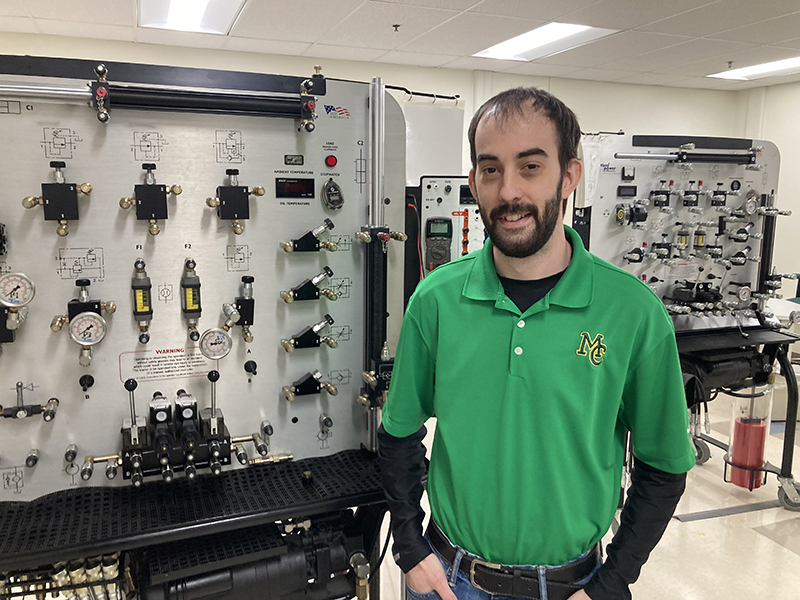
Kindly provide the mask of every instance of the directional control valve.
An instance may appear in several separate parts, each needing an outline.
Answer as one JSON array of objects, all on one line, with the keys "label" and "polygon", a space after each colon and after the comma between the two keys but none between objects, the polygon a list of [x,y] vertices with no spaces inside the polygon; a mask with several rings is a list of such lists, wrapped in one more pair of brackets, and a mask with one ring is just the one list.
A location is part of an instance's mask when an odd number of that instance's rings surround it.
[{"label": "directional control valve", "polygon": [[84,367],[90,366],[92,359],[92,347],[103,340],[107,332],[107,323],[101,313],[112,314],[116,311],[116,304],[112,301],[102,301],[89,298],[88,288],[92,282],[88,279],[78,279],[75,283],[79,290],[79,298],[70,300],[67,304],[67,315],[56,315],[51,322],[51,330],[55,333],[59,332],[65,324],[69,324],[69,334],[71,339],[81,347],[79,358],[79,364]]},{"label": "directional control valve", "polygon": [[310,279],[305,280],[290,290],[280,292],[280,296],[288,305],[295,301],[310,300],[315,300],[319,299],[321,295],[332,301],[338,300],[338,296],[332,289],[318,287],[325,279],[330,278],[334,275],[333,271],[326,265],[322,272]]},{"label": "directional control valve", "polygon": [[331,220],[326,218],[322,224],[316,228],[306,233],[302,237],[286,242],[281,242],[280,246],[286,252],[318,252],[321,248],[333,252],[339,248],[336,243],[329,241],[322,240],[318,237],[323,233],[334,228],[334,224]]},{"label": "directional control valve", "polygon": [[221,220],[231,220],[231,229],[237,235],[243,234],[244,226],[241,222],[250,218],[249,195],[262,196],[266,193],[264,187],[260,186],[249,188],[245,186],[240,186],[238,181],[239,169],[227,169],[226,174],[229,179],[228,185],[216,187],[216,196],[207,198],[206,203],[209,208],[217,208],[217,214]]},{"label": "directional control valve", "polygon": [[182,186],[175,184],[168,188],[162,184],[157,184],[155,176],[156,164],[152,163],[146,163],[142,165],[144,172],[144,183],[134,185],[134,195],[129,198],[122,198],[119,202],[121,209],[128,209],[132,206],[136,205],[136,214],[137,220],[144,220],[149,222],[148,232],[154,236],[160,234],[159,220],[166,220],[168,216],[168,210],[167,197],[169,193],[175,196],[182,194]]},{"label": "directional control valve", "polygon": [[57,234],[62,237],[68,236],[69,231],[68,220],[79,220],[78,193],[89,195],[92,191],[92,184],[86,183],[78,185],[74,183],[66,183],[63,171],[66,167],[66,163],[62,161],[52,161],[49,166],[54,169],[53,183],[41,183],[42,193],[41,197],[30,196],[23,199],[22,204],[27,210],[39,205],[43,206],[45,221],[58,221]]},{"label": "directional control valve", "polygon": [[309,372],[289,386],[284,386],[281,391],[288,402],[293,402],[297,396],[316,394],[321,393],[321,390],[325,390],[328,394],[334,396],[338,394],[338,390],[332,383],[321,381],[323,375],[317,370]]},{"label": "directional control valve", "polygon": [[320,331],[334,323],[333,318],[327,313],[322,320],[316,324],[305,328],[290,338],[281,340],[281,345],[287,353],[292,353],[295,349],[304,348],[314,348],[319,347],[322,343],[332,348],[338,347],[337,341],[331,337],[327,336],[320,336]]}]

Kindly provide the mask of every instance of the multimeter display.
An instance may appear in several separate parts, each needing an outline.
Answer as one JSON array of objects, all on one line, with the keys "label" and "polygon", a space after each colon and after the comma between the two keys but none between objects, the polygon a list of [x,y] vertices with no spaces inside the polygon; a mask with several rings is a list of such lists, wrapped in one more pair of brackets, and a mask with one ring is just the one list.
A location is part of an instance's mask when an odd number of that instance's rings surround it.
[{"label": "multimeter display", "polygon": [[444,217],[427,218],[425,228],[425,240],[426,244],[425,257],[425,262],[428,272],[439,266],[451,261],[451,244],[453,228],[452,219]]}]

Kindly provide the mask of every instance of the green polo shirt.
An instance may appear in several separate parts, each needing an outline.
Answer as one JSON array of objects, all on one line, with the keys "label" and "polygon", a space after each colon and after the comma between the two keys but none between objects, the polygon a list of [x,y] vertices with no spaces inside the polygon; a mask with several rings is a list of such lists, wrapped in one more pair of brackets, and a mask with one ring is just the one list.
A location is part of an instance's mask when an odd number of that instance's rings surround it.
[{"label": "green polo shirt", "polygon": [[399,438],[415,433],[430,416],[438,417],[427,488],[433,517],[454,543],[487,560],[511,565],[564,563],[589,549],[607,532],[618,504],[625,428],[632,432],[634,455],[651,466],[674,474],[688,471],[696,462],[688,431],[687,409],[672,322],[659,298],[639,279],[587,252],[575,230],[565,227],[573,252],[571,262],[556,286],[523,314],[505,294],[494,267],[491,242],[481,250],[438,268],[420,283],[405,313],[383,423],[387,432]]}]

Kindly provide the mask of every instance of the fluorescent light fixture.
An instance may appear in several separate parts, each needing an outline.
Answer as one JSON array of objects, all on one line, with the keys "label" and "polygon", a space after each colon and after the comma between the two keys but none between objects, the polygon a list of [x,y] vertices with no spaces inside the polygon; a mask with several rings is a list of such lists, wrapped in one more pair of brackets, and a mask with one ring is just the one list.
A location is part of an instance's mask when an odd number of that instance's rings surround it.
[{"label": "fluorescent light fixture", "polygon": [[618,30],[594,28],[588,26],[553,22],[541,27],[500,43],[473,55],[477,57],[523,61],[530,61],[559,53],[582,45],[617,32]]},{"label": "fluorescent light fixture", "polygon": [[793,58],[776,61],[735,69],[731,69],[721,72],[715,74],[707,75],[707,77],[748,81],[773,76],[786,75],[800,73],[800,57]]},{"label": "fluorescent light fixture", "polygon": [[139,0],[139,26],[146,27],[193,32],[227,35],[246,0]]}]

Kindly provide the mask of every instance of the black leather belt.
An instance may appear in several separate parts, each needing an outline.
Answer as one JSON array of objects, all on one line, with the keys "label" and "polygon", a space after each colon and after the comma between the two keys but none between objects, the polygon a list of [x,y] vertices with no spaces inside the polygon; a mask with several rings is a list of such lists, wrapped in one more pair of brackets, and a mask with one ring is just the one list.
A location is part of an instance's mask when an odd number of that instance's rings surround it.
[{"label": "black leather belt", "polygon": [[[538,571],[533,569],[494,564],[464,555],[460,562],[459,571],[469,578],[471,583],[477,588],[490,594],[537,600],[541,600]],[[548,596],[548,600],[566,600],[582,586],[572,586],[571,582],[578,581],[590,575],[602,557],[599,542],[586,556],[577,561],[561,567],[548,567],[545,574]],[[427,530],[432,547],[452,566],[457,550],[450,543],[432,520]]]}]

